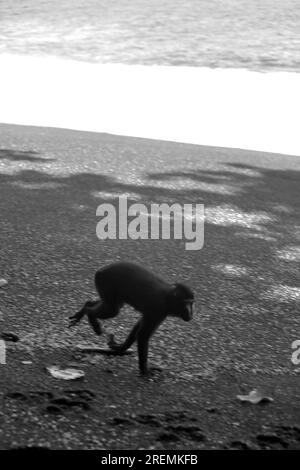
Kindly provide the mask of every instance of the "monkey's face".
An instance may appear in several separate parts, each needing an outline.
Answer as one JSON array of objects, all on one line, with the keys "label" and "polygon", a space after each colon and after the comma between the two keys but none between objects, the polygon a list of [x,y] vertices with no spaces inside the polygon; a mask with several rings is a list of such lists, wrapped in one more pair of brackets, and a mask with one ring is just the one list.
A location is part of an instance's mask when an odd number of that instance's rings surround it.
[{"label": "monkey's face", "polygon": [[185,321],[189,321],[192,319],[193,315],[194,293],[186,286],[180,283],[176,284],[172,293],[171,308],[171,315],[181,317]]}]

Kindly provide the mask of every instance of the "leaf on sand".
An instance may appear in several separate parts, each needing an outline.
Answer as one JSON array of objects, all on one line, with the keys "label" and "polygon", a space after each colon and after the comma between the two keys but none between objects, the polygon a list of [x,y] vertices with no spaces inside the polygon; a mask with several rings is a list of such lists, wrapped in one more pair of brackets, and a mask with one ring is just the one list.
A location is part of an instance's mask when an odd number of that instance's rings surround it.
[{"label": "leaf on sand", "polygon": [[6,286],[8,283],[8,281],[4,280],[6,279],[0,278],[0,288]]},{"label": "leaf on sand", "polygon": [[256,390],[252,390],[248,395],[237,395],[237,397],[240,401],[255,404],[270,402],[274,401],[273,400],[273,398],[263,395],[260,391]]},{"label": "leaf on sand", "polygon": [[83,378],[85,374],[83,370],[75,369],[71,368],[61,369],[57,366],[50,366],[45,368],[47,369],[47,370],[54,378],[66,380],[74,380]]}]

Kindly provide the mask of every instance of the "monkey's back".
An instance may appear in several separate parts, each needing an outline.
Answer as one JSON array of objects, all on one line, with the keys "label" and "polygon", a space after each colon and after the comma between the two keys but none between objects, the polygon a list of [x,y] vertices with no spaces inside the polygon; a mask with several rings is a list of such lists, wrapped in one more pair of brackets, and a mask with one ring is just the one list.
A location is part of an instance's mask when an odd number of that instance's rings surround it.
[{"label": "monkey's back", "polygon": [[120,304],[126,303],[130,305],[138,311],[145,310],[145,306],[149,310],[163,307],[161,304],[167,301],[167,295],[170,290],[170,285],[158,276],[142,266],[129,262],[117,262],[97,270],[95,277],[95,282],[97,290],[102,300]]}]

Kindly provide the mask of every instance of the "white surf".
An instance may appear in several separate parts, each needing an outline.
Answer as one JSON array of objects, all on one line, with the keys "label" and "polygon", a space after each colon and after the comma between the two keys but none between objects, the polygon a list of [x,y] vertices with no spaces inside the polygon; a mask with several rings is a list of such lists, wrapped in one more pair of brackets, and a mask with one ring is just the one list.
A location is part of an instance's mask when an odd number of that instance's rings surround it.
[{"label": "white surf", "polygon": [[295,155],[300,155],[299,111],[300,107],[300,74],[289,72],[262,73],[244,70],[162,66],[106,65],[51,58],[10,55],[2,54],[0,58],[0,122],[27,125],[56,127],[166,140],[204,145],[239,148]]}]

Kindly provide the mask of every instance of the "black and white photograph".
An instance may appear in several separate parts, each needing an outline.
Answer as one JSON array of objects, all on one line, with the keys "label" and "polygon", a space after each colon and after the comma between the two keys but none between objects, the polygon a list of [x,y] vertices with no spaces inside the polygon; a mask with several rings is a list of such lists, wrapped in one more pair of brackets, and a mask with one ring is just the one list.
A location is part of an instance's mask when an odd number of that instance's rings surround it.
[{"label": "black and white photograph", "polygon": [[0,0],[0,450],[34,457],[55,451],[92,451],[98,464],[132,468],[141,465],[198,465],[205,451],[223,451],[222,455],[248,455],[248,451],[300,450],[300,0]]}]

